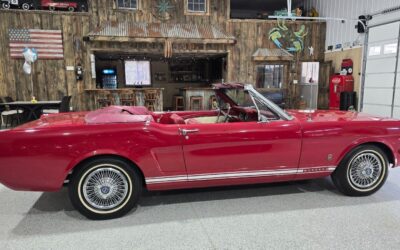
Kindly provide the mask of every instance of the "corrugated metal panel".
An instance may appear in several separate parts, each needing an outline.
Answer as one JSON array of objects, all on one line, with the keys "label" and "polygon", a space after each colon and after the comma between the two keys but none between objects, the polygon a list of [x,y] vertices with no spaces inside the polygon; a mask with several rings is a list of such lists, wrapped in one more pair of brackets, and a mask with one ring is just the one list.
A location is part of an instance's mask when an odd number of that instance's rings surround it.
[{"label": "corrugated metal panel", "polygon": [[277,48],[273,49],[263,48],[259,48],[253,55],[253,57],[288,57],[293,58],[293,55],[288,52],[285,50],[279,49]]},{"label": "corrugated metal panel", "polygon": [[120,23],[112,22],[107,22],[102,26],[89,34],[89,36],[99,36],[122,37],[145,38],[173,38],[196,39],[225,39],[234,40],[234,37],[219,29],[212,25],[182,24],[156,23],[132,22],[124,22]]},{"label": "corrugated metal panel", "polygon": [[[392,7],[400,6],[400,0],[332,0],[305,0],[305,6],[307,10],[314,6],[322,17],[329,17],[353,19],[357,19],[361,15],[369,14]],[[346,44],[351,45],[354,43],[364,43],[364,36],[357,33],[355,26],[358,22],[354,21],[343,23],[336,21],[327,21],[327,33],[326,46],[339,44],[346,45]],[[379,21],[383,21],[390,18],[380,16]],[[400,15],[399,11],[397,15]]]}]

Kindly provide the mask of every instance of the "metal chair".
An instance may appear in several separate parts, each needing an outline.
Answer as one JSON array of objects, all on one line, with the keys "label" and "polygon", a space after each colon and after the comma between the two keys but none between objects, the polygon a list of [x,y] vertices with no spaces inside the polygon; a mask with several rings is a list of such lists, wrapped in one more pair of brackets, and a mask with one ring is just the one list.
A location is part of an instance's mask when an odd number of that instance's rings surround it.
[{"label": "metal chair", "polygon": [[[15,123],[15,125],[19,125],[21,122],[20,115],[24,113],[23,112],[22,110],[14,109],[16,110],[11,110],[9,106],[4,106],[6,107],[1,108],[0,112],[1,114],[1,122],[0,126],[2,126],[4,125],[6,129],[10,124],[11,128]],[[10,103],[15,101],[12,98],[8,96],[9,97],[0,98],[0,103]]]},{"label": "metal chair", "polygon": [[190,110],[197,111],[202,110],[203,108],[203,97],[201,96],[191,96],[190,99]]},{"label": "metal chair", "polygon": [[177,111],[181,111],[185,110],[184,103],[184,97],[182,96],[174,96],[174,110]]},{"label": "metal chair", "polygon": [[101,91],[97,97],[96,100],[97,108],[102,108],[106,107],[111,106],[113,102],[113,98],[110,91]]},{"label": "metal chair", "polygon": [[145,106],[151,111],[155,111],[156,107],[156,103],[158,99],[157,97],[158,93],[156,90],[146,90],[144,94],[145,96]]},{"label": "metal chair", "polygon": [[121,94],[120,103],[123,106],[135,106],[136,104],[136,95],[135,91],[128,91],[128,92]]},{"label": "metal chair", "polygon": [[42,110],[42,114],[50,114],[65,113],[70,111],[70,103],[72,96],[64,96],[61,101],[60,108],[58,109],[44,109]]}]

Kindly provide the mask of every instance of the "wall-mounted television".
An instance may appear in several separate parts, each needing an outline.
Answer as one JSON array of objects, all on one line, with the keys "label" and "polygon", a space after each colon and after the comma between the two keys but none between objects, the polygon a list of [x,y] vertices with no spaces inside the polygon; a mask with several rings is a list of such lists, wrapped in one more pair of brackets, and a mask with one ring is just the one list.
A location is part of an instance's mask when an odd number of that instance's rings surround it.
[{"label": "wall-mounted television", "polygon": [[142,61],[129,60],[125,61],[125,71],[126,85],[129,86],[151,86],[150,61]]}]

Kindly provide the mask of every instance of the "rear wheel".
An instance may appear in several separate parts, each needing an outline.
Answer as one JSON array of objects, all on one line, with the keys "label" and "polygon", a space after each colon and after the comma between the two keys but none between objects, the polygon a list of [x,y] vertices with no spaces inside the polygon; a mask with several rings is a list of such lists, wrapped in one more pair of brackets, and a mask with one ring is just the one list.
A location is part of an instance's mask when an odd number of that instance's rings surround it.
[{"label": "rear wheel", "polygon": [[8,3],[3,3],[2,6],[3,9],[10,9],[10,4]]},{"label": "rear wheel", "polygon": [[73,7],[68,7],[68,11],[70,12],[74,12],[75,10],[75,8]]},{"label": "rear wheel", "polygon": [[101,219],[111,219],[121,217],[130,211],[137,203],[142,191],[142,180],[136,170],[129,164],[123,160],[111,158],[104,158],[91,161],[85,164],[73,175],[69,188],[69,193],[71,201],[75,208],[85,216],[90,219],[100,220]]},{"label": "rear wheel", "polygon": [[344,159],[332,175],[332,179],[338,190],[347,195],[352,196],[366,196],[374,193],[380,189],[387,179],[389,162],[386,154],[378,147],[371,145],[363,145],[351,151]]},{"label": "rear wheel", "polygon": [[55,7],[53,6],[49,6],[49,10],[51,11],[55,11]]}]

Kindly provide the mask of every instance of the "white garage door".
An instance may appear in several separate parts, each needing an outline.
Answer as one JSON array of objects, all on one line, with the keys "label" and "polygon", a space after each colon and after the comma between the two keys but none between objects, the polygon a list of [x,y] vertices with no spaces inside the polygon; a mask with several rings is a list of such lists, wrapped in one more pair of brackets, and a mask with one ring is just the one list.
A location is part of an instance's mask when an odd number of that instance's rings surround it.
[{"label": "white garage door", "polygon": [[400,65],[398,61],[399,53],[399,43],[400,21],[373,27],[369,29],[367,55],[365,72],[364,93],[363,100],[362,111],[366,113],[379,115],[383,116],[400,118]]}]

